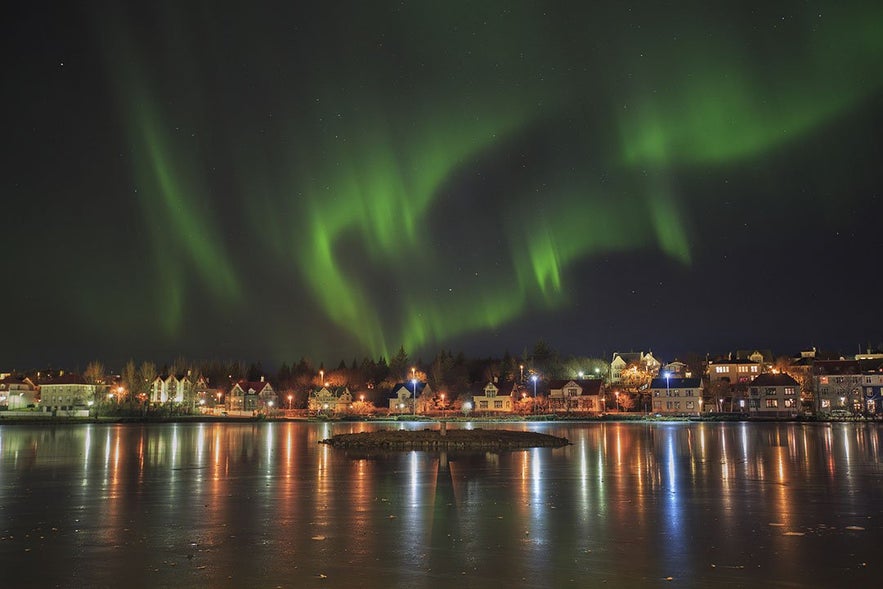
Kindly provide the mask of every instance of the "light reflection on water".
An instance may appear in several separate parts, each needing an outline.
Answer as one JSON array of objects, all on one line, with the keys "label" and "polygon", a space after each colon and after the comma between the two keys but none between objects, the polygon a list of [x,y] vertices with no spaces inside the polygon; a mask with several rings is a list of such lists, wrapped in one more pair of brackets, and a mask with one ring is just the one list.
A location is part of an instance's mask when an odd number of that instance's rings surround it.
[{"label": "light reflection on water", "polygon": [[330,435],[384,428],[426,428],[427,423],[364,424],[247,423],[243,424],[95,425],[47,427],[0,426],[0,546],[17,561],[6,577],[11,586],[117,586],[123,576],[134,586],[211,586],[434,587],[449,581],[476,588],[507,585],[544,587],[596,583],[617,587],[655,585],[669,577],[687,586],[838,586],[872,580],[879,572],[875,551],[883,539],[883,480],[879,458],[879,426],[868,424],[664,424],[591,423],[462,424],[471,428],[508,427],[566,436],[573,444],[565,448],[470,454],[410,452],[368,455],[342,451],[317,443]]}]

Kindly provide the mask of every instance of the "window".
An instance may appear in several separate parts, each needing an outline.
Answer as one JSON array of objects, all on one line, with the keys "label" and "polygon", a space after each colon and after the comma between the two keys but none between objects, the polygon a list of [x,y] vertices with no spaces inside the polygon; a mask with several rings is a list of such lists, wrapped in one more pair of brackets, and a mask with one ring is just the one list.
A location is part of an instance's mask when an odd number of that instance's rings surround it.
[{"label": "window", "polygon": [[685,396],[690,397],[694,396],[694,391],[691,389],[686,391]]},{"label": "window", "polygon": [[784,407],[788,408],[792,408],[796,406],[796,400],[792,398],[788,398],[784,400]]},{"label": "window", "polygon": [[738,368],[738,372],[742,373],[746,373],[749,372],[749,366],[739,366]]},{"label": "window", "polygon": [[677,410],[679,410],[681,405],[679,401],[675,401],[674,404],[674,408]]},{"label": "window", "polygon": [[672,403],[671,401],[667,401],[666,404],[666,408],[669,410],[673,409],[672,408]]},{"label": "window", "polygon": [[729,371],[729,367],[725,366],[716,366],[715,368],[715,372],[719,374],[722,373],[728,373]]},{"label": "window", "polygon": [[829,408],[830,406],[830,400],[828,399],[822,399],[821,402],[821,407],[824,408]]},{"label": "window", "polygon": [[497,409],[502,409],[503,407],[503,401],[501,400],[495,400],[494,403],[494,408]]},{"label": "window", "polygon": [[785,396],[794,396],[795,394],[795,389],[792,387],[785,387],[784,392]]},{"label": "window", "polygon": [[778,399],[766,399],[766,408],[778,408]]},{"label": "window", "polygon": [[759,369],[759,367],[757,366],[750,366],[751,370],[749,370],[753,373],[757,373]]},{"label": "window", "polygon": [[571,396],[578,396],[578,389],[574,387],[569,387],[569,388],[565,390],[566,395]]},{"label": "window", "polygon": [[829,384],[828,382],[828,378],[827,376],[823,376],[821,377],[820,378],[820,384]]},{"label": "window", "polygon": [[694,402],[692,401],[687,401],[686,404],[686,408],[689,410],[693,410],[694,408]]},{"label": "window", "polygon": [[486,401],[480,401],[479,404],[479,408],[482,409],[487,409],[488,407],[488,401],[484,400]]},{"label": "window", "polygon": [[656,410],[661,410],[662,406],[662,403],[659,401],[654,401],[653,406],[655,411]]},{"label": "window", "polygon": [[776,396],[776,391],[775,387],[768,387],[766,388],[765,389],[765,394],[768,396]]}]

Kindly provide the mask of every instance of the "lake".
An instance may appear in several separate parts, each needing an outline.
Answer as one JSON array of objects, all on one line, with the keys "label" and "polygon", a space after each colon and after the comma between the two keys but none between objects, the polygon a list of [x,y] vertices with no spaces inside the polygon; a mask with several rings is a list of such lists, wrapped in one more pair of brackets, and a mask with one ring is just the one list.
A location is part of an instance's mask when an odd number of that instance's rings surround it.
[{"label": "lake", "polygon": [[450,424],[455,427],[527,429],[569,438],[567,448],[468,454],[413,452],[361,455],[317,443],[334,434],[389,428],[425,428],[426,423],[230,423],[126,425],[0,426],[0,587],[305,587],[428,588],[455,584],[461,588],[508,587],[836,587],[876,585],[883,571],[883,478],[880,425],[851,423],[608,423]]}]

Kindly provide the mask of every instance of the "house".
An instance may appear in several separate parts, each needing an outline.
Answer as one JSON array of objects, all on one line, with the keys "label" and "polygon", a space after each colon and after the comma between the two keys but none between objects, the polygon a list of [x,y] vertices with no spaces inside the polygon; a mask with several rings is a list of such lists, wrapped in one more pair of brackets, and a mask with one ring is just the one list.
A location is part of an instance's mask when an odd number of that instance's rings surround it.
[{"label": "house", "polygon": [[431,388],[428,383],[419,381],[411,381],[409,382],[399,382],[394,385],[389,401],[389,409],[390,413],[419,413],[418,409],[425,411],[434,396]]},{"label": "house", "polygon": [[474,391],[472,395],[474,411],[479,412],[510,413],[514,411],[515,398],[513,394],[517,390],[514,382],[506,382],[500,383],[495,377],[494,381],[489,381],[485,385]]},{"label": "house", "polygon": [[622,373],[628,368],[634,368],[645,372],[651,375],[657,375],[662,364],[652,356],[652,351],[645,354],[642,352],[614,353],[610,366],[610,383],[619,383],[622,379]]},{"label": "house", "polygon": [[883,359],[864,359],[862,360],[816,360],[814,367],[814,381],[816,396],[816,411],[820,414],[828,414],[836,410],[844,410],[856,414],[868,413],[875,416],[881,413],[881,391],[883,372]]},{"label": "house", "polygon": [[347,387],[334,387],[324,386],[311,392],[308,401],[308,410],[316,413],[323,412],[340,413],[348,411],[352,405],[353,399],[352,395]]},{"label": "house", "polygon": [[789,375],[782,373],[765,373],[758,376],[751,381],[749,387],[749,412],[759,416],[782,417],[792,417],[797,415],[800,409],[800,383]]},{"label": "house", "polygon": [[860,364],[859,360],[816,360],[813,367],[813,376],[815,395],[815,411],[819,414],[828,414],[836,410],[853,412],[861,410],[861,389],[862,377]]},{"label": "house", "polygon": [[706,370],[709,381],[713,382],[718,381],[723,381],[732,385],[748,383],[763,372],[763,364],[755,359],[740,358],[732,358],[732,354],[728,356],[709,361]]},{"label": "house", "polygon": [[39,386],[42,406],[44,411],[50,412],[65,411],[71,411],[84,408],[95,399],[97,385],[88,383],[82,376],[74,374],[61,374],[40,382]]},{"label": "house", "polygon": [[766,367],[771,367],[774,360],[773,354],[771,350],[767,349],[757,350],[759,349],[749,349],[747,350],[737,350],[734,355],[736,360],[749,360]]},{"label": "house", "polygon": [[226,404],[226,408],[231,411],[252,411],[265,410],[274,406],[277,401],[277,396],[270,383],[266,381],[262,376],[260,381],[253,382],[247,381],[240,381],[234,384],[227,396]]},{"label": "house", "polygon": [[681,361],[675,360],[664,365],[659,374],[667,374],[671,377],[691,377],[693,376],[688,365]]},{"label": "house", "polygon": [[867,363],[868,365],[863,371],[861,384],[862,390],[862,394],[863,410],[866,415],[873,416],[883,415],[883,362],[878,360],[876,363]]},{"label": "house", "polygon": [[549,397],[548,402],[550,411],[581,412],[590,412],[599,413],[606,410],[602,394],[602,388],[603,382],[599,379],[554,380],[549,383]]},{"label": "house", "polygon": [[0,410],[17,410],[35,406],[37,402],[38,388],[29,378],[7,375],[0,380]]},{"label": "house", "polygon": [[652,412],[663,415],[699,415],[702,411],[702,382],[700,378],[670,377],[654,378],[650,385],[650,392]]},{"label": "house", "polygon": [[168,403],[176,403],[195,402],[197,383],[192,382],[189,370],[187,373],[175,374],[166,374],[158,376],[153,381],[150,393],[150,402],[155,404]]}]

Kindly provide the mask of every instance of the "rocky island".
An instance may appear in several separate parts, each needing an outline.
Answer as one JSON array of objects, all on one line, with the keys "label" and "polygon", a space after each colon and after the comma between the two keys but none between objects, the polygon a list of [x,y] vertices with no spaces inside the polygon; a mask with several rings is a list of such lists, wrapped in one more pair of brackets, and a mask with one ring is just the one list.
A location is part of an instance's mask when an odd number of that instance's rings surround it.
[{"label": "rocky island", "polygon": [[566,438],[526,431],[471,429],[458,429],[446,430],[443,426],[441,429],[407,430],[388,430],[348,434],[339,434],[319,442],[336,448],[394,450],[474,450],[497,449],[520,449],[538,447],[561,447],[571,444]]}]

